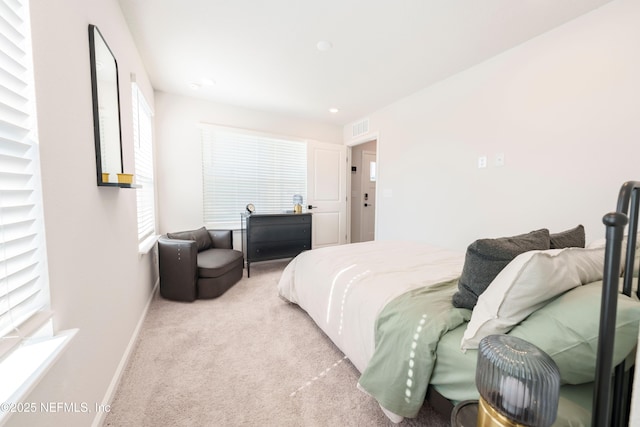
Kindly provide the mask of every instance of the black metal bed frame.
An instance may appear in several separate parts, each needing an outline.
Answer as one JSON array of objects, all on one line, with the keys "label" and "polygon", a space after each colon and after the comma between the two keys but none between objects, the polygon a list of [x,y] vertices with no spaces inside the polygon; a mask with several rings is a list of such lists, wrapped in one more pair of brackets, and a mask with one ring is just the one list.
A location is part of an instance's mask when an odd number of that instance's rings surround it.
[{"label": "black metal bed frame", "polygon": [[[628,426],[629,419],[634,368],[626,369],[625,361],[613,368],[613,354],[622,249],[625,228],[628,223],[628,233],[623,280],[623,293],[630,297],[632,290],[633,272],[638,225],[638,212],[640,200],[640,181],[628,181],[623,184],[619,192],[616,211],[607,214],[602,218],[606,228],[606,245],[599,332],[592,412],[592,427],[613,427]],[[635,292],[640,298],[640,288]]]}]

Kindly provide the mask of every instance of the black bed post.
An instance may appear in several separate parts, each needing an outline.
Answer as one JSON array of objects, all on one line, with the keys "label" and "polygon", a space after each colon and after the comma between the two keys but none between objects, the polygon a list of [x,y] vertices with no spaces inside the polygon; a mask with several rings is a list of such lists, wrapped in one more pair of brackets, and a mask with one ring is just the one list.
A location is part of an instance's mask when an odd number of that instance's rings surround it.
[{"label": "black bed post", "polygon": [[[630,412],[632,387],[634,371],[633,368],[627,370],[626,365],[626,361],[622,361],[615,369],[614,373],[613,398],[611,412],[611,426],[624,426],[628,425]],[[640,199],[638,196],[638,190],[634,188],[631,194],[631,200],[627,238],[627,242],[624,273],[623,280],[623,294],[630,296],[632,292],[633,275],[635,256],[635,250],[637,238],[638,214],[638,206]]]},{"label": "black bed post", "polygon": [[[628,424],[633,369],[626,373],[624,361],[615,368],[615,376],[612,377],[613,365],[613,352],[615,337],[615,329],[620,272],[622,243],[625,226],[629,223],[629,233],[626,251],[626,265],[623,284],[625,294],[630,296],[637,235],[640,181],[630,181],[623,184],[619,192],[617,210],[604,216],[603,221],[606,227],[606,243],[599,331],[592,414],[592,427],[622,426]],[[631,218],[627,217],[631,200]]]},{"label": "black bed post", "polygon": [[[636,247],[637,242],[638,220],[638,210],[640,201],[640,197],[638,197],[638,188],[633,189],[637,191],[632,191],[631,196],[631,202],[629,220],[627,250],[625,260],[625,270],[633,271],[635,256],[635,251],[629,249]],[[623,293],[628,296],[631,296],[633,279],[633,274],[624,274],[624,284]],[[637,291],[637,294],[640,298],[640,287]]]},{"label": "black bed post", "polygon": [[[617,298],[619,278],[619,270],[621,254],[621,245],[614,242],[621,242],[624,228],[627,223],[627,218],[625,214],[615,211],[604,216],[603,221],[606,227],[606,245],[605,254],[604,277],[602,292],[599,333],[595,380],[594,387],[594,397],[592,419],[593,427],[605,427],[610,425],[612,376],[613,362],[613,348],[615,336],[615,320],[617,308]],[[613,322],[606,320],[613,318]]]}]

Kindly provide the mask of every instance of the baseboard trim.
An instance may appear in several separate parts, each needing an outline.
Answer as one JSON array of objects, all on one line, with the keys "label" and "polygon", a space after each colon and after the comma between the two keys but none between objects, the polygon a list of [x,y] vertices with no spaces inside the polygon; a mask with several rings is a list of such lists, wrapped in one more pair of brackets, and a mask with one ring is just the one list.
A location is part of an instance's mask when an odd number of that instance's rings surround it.
[{"label": "baseboard trim", "polygon": [[[115,372],[111,382],[105,394],[101,407],[106,408],[110,406],[123,374],[127,366],[133,351],[138,340],[140,331],[148,312],[150,305],[159,288],[159,277],[155,283],[147,301],[145,308],[142,313],[125,351]],[[103,424],[108,411],[98,411],[92,423],[92,427],[101,427]]]}]

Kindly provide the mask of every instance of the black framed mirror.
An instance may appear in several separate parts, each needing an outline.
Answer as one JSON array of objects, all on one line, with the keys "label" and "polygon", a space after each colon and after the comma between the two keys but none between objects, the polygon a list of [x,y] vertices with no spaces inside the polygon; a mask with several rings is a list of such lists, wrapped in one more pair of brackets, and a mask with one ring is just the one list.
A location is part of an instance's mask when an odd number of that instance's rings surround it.
[{"label": "black framed mirror", "polygon": [[98,186],[118,186],[117,174],[123,173],[119,90],[118,69],[116,59],[97,27],[90,24],[88,29],[89,33],[94,127],[95,146],[96,152],[97,180]]}]

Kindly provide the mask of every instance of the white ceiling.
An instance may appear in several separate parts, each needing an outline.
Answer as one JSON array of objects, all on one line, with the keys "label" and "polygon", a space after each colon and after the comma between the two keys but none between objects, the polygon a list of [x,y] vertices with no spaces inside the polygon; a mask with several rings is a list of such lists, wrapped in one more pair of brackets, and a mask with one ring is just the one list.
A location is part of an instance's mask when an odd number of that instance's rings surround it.
[{"label": "white ceiling", "polygon": [[[600,6],[610,0],[322,0],[119,0],[155,90],[207,99],[215,102],[268,111],[341,125],[347,124],[418,90],[470,67]],[[215,85],[191,89],[190,83],[200,83],[203,78],[214,79]],[[319,40],[329,40],[334,48],[323,52],[315,48]],[[340,109],[336,115],[328,111],[332,106]]]}]

